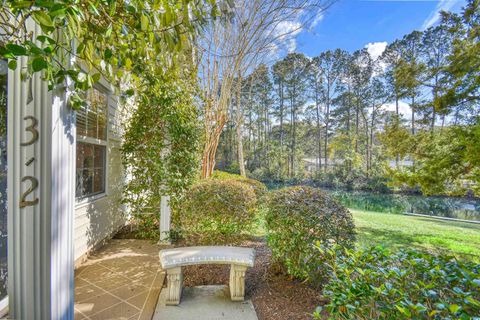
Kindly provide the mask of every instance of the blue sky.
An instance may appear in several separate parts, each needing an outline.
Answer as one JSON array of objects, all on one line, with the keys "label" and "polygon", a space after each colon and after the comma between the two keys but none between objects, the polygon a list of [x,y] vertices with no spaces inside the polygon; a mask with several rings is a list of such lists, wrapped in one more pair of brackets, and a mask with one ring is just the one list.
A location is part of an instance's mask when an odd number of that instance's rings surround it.
[{"label": "blue sky", "polygon": [[350,51],[365,47],[368,43],[391,42],[414,30],[421,30],[430,25],[434,24],[438,19],[438,12],[442,9],[449,11],[459,12],[466,1],[462,0],[424,1],[371,1],[349,0],[340,0],[325,12],[322,18],[311,31],[304,31],[297,36],[296,43],[296,50],[304,53],[309,56],[315,56],[324,50],[340,48]]},{"label": "blue sky", "polygon": [[[439,14],[440,10],[460,12],[467,0],[419,0],[409,1],[405,0],[395,1],[389,0],[385,1],[379,0],[340,0],[323,14],[312,30],[304,30],[296,34],[295,38],[286,40],[284,50],[302,52],[308,56],[313,57],[326,50],[340,48],[351,52],[368,46],[371,55],[375,59],[382,53],[386,45],[415,30],[423,30],[439,22]],[[411,115],[411,109],[407,101],[399,101],[400,112],[408,120]],[[287,23],[281,26],[285,31],[298,26],[294,23]],[[395,107],[393,103],[386,103],[384,109],[393,111]]]}]

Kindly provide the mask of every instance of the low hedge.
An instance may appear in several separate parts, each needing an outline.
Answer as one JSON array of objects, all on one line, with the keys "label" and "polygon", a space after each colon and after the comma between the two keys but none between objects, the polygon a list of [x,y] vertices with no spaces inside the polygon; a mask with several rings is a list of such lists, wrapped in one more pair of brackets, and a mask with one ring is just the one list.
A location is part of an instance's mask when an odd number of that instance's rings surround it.
[{"label": "low hedge", "polygon": [[[331,279],[324,289],[324,295],[331,300],[324,308],[329,312],[331,319],[480,319],[480,265],[469,262],[461,262],[450,256],[437,256],[412,250],[400,250],[393,253],[381,247],[372,247],[356,251],[350,250],[338,253],[331,249],[329,253],[333,258],[329,266]],[[315,314],[318,319],[322,318],[318,309]],[[321,250],[320,254],[324,255],[325,251]]]},{"label": "low hedge", "polygon": [[349,248],[353,246],[355,239],[353,218],[348,210],[321,190],[305,186],[297,186],[282,189],[272,192],[268,200],[266,214],[267,242],[272,251],[273,258],[284,266],[287,272],[291,275],[301,279],[305,279],[314,284],[319,284],[326,278],[326,271],[323,265],[327,260],[329,255],[319,255],[315,245],[317,243],[328,248],[337,245]]},{"label": "low hedge", "polygon": [[185,196],[175,207],[175,212],[176,224],[183,238],[189,243],[210,245],[211,244],[234,244],[241,241],[254,222],[257,205],[257,199],[252,187],[247,184],[234,180],[219,180],[210,179],[206,180],[202,180],[192,186]]}]

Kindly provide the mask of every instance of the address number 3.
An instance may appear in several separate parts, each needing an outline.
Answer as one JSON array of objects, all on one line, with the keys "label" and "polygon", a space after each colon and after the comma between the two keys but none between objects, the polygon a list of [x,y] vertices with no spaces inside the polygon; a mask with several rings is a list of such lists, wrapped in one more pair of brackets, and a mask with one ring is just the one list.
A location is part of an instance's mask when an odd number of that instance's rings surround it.
[{"label": "address number 3", "polygon": [[38,121],[35,117],[31,116],[28,116],[24,117],[24,119],[25,121],[30,120],[30,125],[25,128],[26,131],[31,133],[32,135],[31,139],[29,141],[21,143],[21,146],[26,146],[30,145],[34,143],[38,140],[39,136],[38,130],[37,129]]}]

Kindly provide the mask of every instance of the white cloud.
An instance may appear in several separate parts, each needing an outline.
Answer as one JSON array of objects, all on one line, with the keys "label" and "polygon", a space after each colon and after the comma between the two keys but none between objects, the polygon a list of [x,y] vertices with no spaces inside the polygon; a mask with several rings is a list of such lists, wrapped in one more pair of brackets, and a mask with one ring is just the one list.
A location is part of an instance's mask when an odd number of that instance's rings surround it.
[{"label": "white cloud", "polygon": [[282,21],[276,26],[275,30],[275,34],[282,38],[284,37],[295,36],[299,34],[302,30],[302,26],[300,22],[298,21]]},{"label": "white cloud", "polygon": [[319,13],[313,20],[311,24],[310,29],[314,29],[318,24],[319,23],[322,21],[324,17],[322,13]]},{"label": "white cloud", "polygon": [[[297,36],[304,31],[308,32],[313,31],[314,28],[323,20],[324,16],[321,12],[314,16],[307,17],[307,13],[302,10],[298,12],[288,20],[279,22],[273,29],[273,34],[276,39],[276,45],[272,51],[275,52],[282,50],[289,52],[294,52],[297,48]],[[307,24],[305,20],[310,21]]]},{"label": "white cloud", "polygon": [[385,49],[387,45],[387,42],[372,42],[367,44],[366,43],[365,47],[373,60],[376,60],[381,56]]},{"label": "white cloud", "polygon": [[[403,101],[399,101],[399,114],[404,117],[402,118],[409,119],[411,118],[411,109],[409,104]],[[382,106],[382,109],[389,111],[395,112],[396,111],[396,107],[395,102],[390,102],[392,103],[387,103]]]},{"label": "white cloud", "polygon": [[303,30],[301,22],[297,21],[282,21],[276,26],[274,34],[275,34],[289,53],[295,51],[297,47],[296,36]]},{"label": "white cloud", "polygon": [[441,17],[440,12],[443,11],[447,11],[451,10],[454,6],[460,2],[463,2],[463,0],[440,0],[435,8],[425,20],[421,28],[424,30],[434,25],[438,22],[439,22]]},{"label": "white cloud", "polygon": [[296,51],[297,45],[296,39],[292,39],[294,38],[287,40],[286,43],[286,47],[288,52],[290,53]]}]

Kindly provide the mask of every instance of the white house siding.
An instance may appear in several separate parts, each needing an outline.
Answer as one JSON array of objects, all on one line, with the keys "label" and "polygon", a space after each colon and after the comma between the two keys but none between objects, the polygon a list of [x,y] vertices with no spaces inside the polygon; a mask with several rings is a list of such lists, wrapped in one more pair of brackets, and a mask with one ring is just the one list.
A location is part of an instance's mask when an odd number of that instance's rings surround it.
[{"label": "white house siding", "polygon": [[89,251],[99,245],[105,240],[111,237],[118,229],[124,225],[126,220],[124,212],[124,206],[120,203],[124,179],[124,173],[121,156],[121,124],[120,126],[121,118],[118,111],[118,98],[110,94],[108,112],[109,116],[108,123],[107,146],[107,170],[106,193],[78,203],[75,208],[74,239],[74,245],[75,259],[77,263],[81,262]]}]

